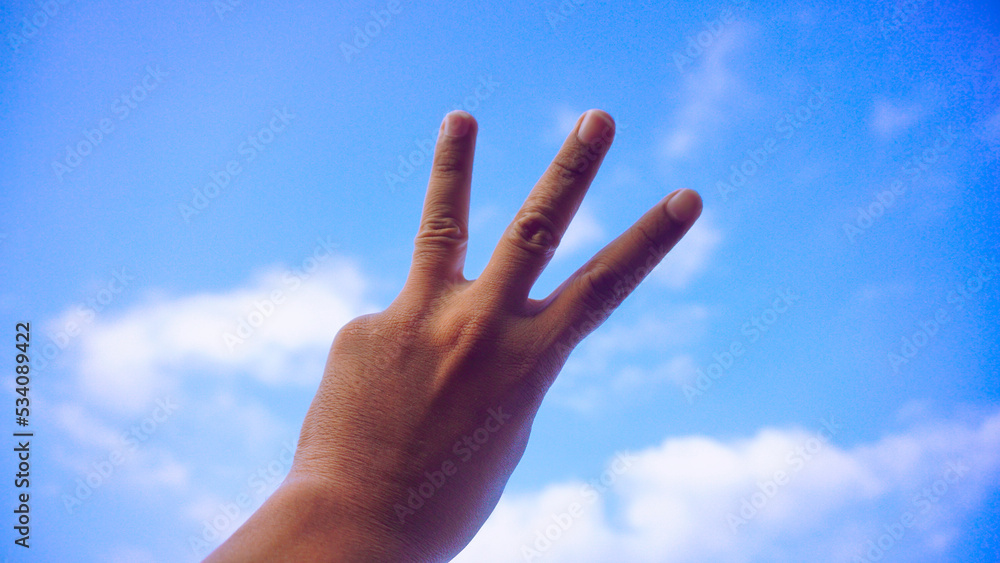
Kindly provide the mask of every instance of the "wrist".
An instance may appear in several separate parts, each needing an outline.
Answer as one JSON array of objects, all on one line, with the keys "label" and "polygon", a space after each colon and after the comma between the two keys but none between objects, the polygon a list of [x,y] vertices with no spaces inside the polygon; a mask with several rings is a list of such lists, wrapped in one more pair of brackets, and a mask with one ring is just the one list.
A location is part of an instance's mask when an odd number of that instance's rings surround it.
[{"label": "wrist", "polygon": [[414,561],[411,549],[381,524],[365,513],[364,509],[334,495],[316,479],[300,474],[291,474],[252,516],[221,546],[204,561],[213,563],[233,561],[247,562],[256,561],[346,562]]}]

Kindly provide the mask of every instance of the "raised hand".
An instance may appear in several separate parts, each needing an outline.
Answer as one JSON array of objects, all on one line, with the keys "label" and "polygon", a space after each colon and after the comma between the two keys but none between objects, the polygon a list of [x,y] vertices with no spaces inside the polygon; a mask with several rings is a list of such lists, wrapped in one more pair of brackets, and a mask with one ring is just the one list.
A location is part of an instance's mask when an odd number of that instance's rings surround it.
[{"label": "raised hand", "polygon": [[574,346],[605,319],[693,225],[702,210],[700,196],[691,190],[677,190],[658,203],[625,232],[601,250],[544,300],[529,299],[530,289],[551,258],[599,168],[615,134],[614,121],[602,110],[589,110],[581,118],[508,227],[480,278],[469,281],[463,275],[477,122],[469,114],[456,110],[445,117],[439,135],[409,276],[400,294],[385,311],[357,318],[343,327],[335,338],[322,381],[304,422],[293,467],[281,487],[209,560],[213,561],[444,561],[457,554],[469,542],[493,510],[526,445],[532,421],[543,398]]}]

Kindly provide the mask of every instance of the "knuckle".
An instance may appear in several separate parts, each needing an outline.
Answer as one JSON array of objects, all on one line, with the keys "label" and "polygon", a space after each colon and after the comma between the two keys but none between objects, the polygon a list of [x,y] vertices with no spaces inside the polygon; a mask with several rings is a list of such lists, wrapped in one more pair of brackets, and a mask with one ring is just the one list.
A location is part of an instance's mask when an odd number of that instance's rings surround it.
[{"label": "knuckle", "polygon": [[356,317],[344,324],[336,335],[335,340],[351,341],[354,340],[364,340],[376,336],[383,335],[391,331],[396,324],[398,324],[395,320],[396,315],[391,313],[390,308],[380,312],[367,314]]},{"label": "knuckle", "polygon": [[372,324],[376,322],[376,314],[369,314],[356,317],[347,322],[343,325],[337,335],[349,336],[362,334],[371,330]]},{"label": "knuckle", "polygon": [[373,333],[372,326],[373,322],[372,315],[366,315],[352,319],[344,324],[338,331],[335,336],[332,345],[332,352],[339,354],[351,353],[356,347]]},{"label": "knuckle", "polygon": [[630,281],[627,276],[622,275],[613,265],[600,261],[595,261],[579,276],[577,282],[580,286],[582,298],[582,305],[590,311],[597,312],[604,317],[617,307],[632,288]]},{"label": "knuckle", "polygon": [[468,237],[467,226],[461,221],[453,217],[431,217],[423,221],[418,232],[417,239],[418,244],[429,242],[462,243],[466,241]]},{"label": "knuckle", "polygon": [[549,256],[553,254],[559,243],[559,237],[557,233],[554,221],[543,212],[538,210],[529,210],[522,213],[516,218],[511,227],[509,237],[518,247],[531,253],[536,256]]}]

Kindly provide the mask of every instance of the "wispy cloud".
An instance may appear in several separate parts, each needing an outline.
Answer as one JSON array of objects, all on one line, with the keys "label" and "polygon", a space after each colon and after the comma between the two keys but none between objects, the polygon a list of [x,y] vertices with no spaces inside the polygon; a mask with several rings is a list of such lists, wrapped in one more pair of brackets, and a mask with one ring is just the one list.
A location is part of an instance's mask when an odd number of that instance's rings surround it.
[{"label": "wispy cloud", "polygon": [[553,259],[564,258],[570,256],[580,250],[601,241],[605,238],[605,230],[588,204],[585,200],[581,205],[561,240]]},{"label": "wispy cloud", "polygon": [[923,113],[921,105],[917,103],[903,104],[896,104],[884,99],[879,99],[875,103],[871,119],[871,126],[874,132],[884,138],[893,138],[904,132],[919,121]]},{"label": "wispy cloud", "polygon": [[[694,374],[694,363],[692,358],[681,350],[700,340],[706,328],[710,313],[703,305],[687,304],[681,306],[669,307],[655,315],[643,315],[633,323],[610,321],[584,340],[576,351],[571,355],[552,388],[548,400],[579,412],[591,413],[618,397],[665,382],[683,383]],[[673,350],[676,354],[664,363],[650,367],[647,360],[670,354]]]},{"label": "wispy cloud", "polygon": [[682,102],[673,119],[673,125],[660,141],[660,153],[670,160],[686,158],[717,128],[728,120],[727,106],[740,98],[747,89],[746,85],[730,67],[731,60],[746,44],[747,29],[746,24],[735,22],[722,29],[718,37],[705,51],[699,61],[701,65],[683,74],[681,85],[683,92]]},{"label": "wispy cloud", "polygon": [[714,218],[711,212],[706,211],[685,236],[668,254],[664,259],[651,273],[649,278],[656,280],[674,289],[684,289],[701,273],[706,269],[715,250],[723,239],[723,233],[715,224]]},{"label": "wispy cloud", "polygon": [[650,384],[668,382],[678,386],[691,385],[695,378],[697,368],[693,355],[681,353],[672,357],[648,370],[634,365],[627,365],[619,371],[614,380],[615,387],[620,391],[627,391],[648,389]]},{"label": "wispy cloud", "polygon": [[577,110],[565,104],[560,104],[554,108],[549,126],[543,129],[541,139],[544,144],[553,145],[561,145],[572,130],[578,119],[585,109]]}]

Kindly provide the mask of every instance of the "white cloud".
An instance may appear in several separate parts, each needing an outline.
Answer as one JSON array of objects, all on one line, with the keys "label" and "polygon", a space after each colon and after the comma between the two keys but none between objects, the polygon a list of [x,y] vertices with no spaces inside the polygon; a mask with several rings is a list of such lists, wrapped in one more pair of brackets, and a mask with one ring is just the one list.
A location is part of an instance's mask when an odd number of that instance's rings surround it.
[{"label": "white cloud", "polygon": [[684,289],[699,274],[706,268],[713,253],[723,238],[722,231],[715,226],[712,214],[706,211],[676,246],[672,249],[658,266],[650,274],[650,279],[657,280],[674,289]]},{"label": "white cloud", "polygon": [[561,145],[572,130],[584,110],[577,111],[569,106],[564,104],[554,107],[552,123],[542,132],[542,142],[546,144],[552,144]]},{"label": "white cloud", "polygon": [[366,300],[367,282],[353,264],[342,259],[331,259],[315,268],[269,268],[245,286],[225,291],[170,298],[154,297],[114,318],[100,317],[81,335],[78,361],[79,389],[104,407],[123,412],[138,412],[158,393],[173,392],[184,377],[243,374],[267,383],[309,384],[320,379],[327,351],[337,330],[350,319],[379,309]]},{"label": "white cloud", "polygon": [[726,121],[725,107],[745,96],[746,86],[728,67],[731,57],[743,44],[747,29],[743,23],[735,22],[724,26],[717,37],[682,75],[683,102],[675,115],[673,128],[660,140],[660,153],[670,159],[686,158],[706,134]]},{"label": "white cloud", "polygon": [[615,387],[622,391],[647,389],[649,384],[664,381],[672,383],[678,386],[689,385],[694,383],[697,368],[693,357],[689,354],[681,353],[658,365],[651,370],[646,370],[638,366],[628,365],[619,372],[615,379]]},{"label": "white cloud", "polygon": [[603,372],[614,363],[620,362],[624,356],[628,356],[641,351],[651,351],[662,352],[667,346],[679,348],[692,343],[701,333],[709,313],[705,307],[697,304],[691,304],[671,308],[660,314],[652,314],[644,315],[632,324],[616,322],[606,324],[585,339],[580,345],[580,349],[571,356],[565,367],[574,370],[586,368],[590,371]]},{"label": "white cloud", "polygon": [[[961,522],[994,489],[1000,464],[1000,412],[977,424],[941,422],[886,437],[877,442],[848,449],[837,447],[839,429],[835,429],[833,443],[824,443],[816,430],[763,428],[753,438],[723,441],[697,436],[671,438],[656,446],[625,457],[631,464],[609,464],[609,469],[593,481],[556,483],[535,494],[504,496],[489,520],[456,562],[547,561],[551,562],[796,561],[847,561],[861,554],[891,526],[904,520],[904,514],[911,513],[915,520],[889,550],[893,560],[938,560],[960,533]],[[743,524],[729,518],[740,516],[744,500],[759,505]],[[776,471],[784,471],[787,480],[775,486]],[[961,476],[948,470],[949,465],[965,470]],[[536,549],[541,556],[535,558],[523,549]],[[846,421],[834,419],[834,425],[847,426]]]},{"label": "white cloud", "polygon": [[[680,351],[699,341],[706,330],[709,311],[703,305],[690,304],[666,309],[662,314],[645,314],[632,324],[612,321],[600,328],[584,340],[569,358],[561,371],[546,400],[583,413],[593,413],[600,407],[621,397],[648,390],[664,381],[678,383],[686,382],[694,375],[694,362],[691,356]],[[669,361],[649,369],[643,361],[649,357],[661,357],[672,352],[676,353]],[[608,377],[609,372],[616,375],[612,378]]]},{"label": "white cloud", "polygon": [[[630,192],[635,191],[638,187],[647,185],[646,181],[641,176],[637,170],[631,166],[621,163],[616,163],[612,169],[602,168],[597,181],[608,188],[624,188]],[[614,190],[619,193],[622,190]]]},{"label": "white cloud", "polygon": [[916,103],[904,105],[896,105],[884,99],[876,100],[871,122],[872,129],[881,136],[887,138],[894,137],[908,129],[919,120],[923,112],[922,107]]},{"label": "white cloud", "polygon": [[176,460],[172,451],[162,448],[149,448],[145,450],[140,450],[137,455],[137,460],[124,468],[123,473],[126,479],[126,483],[133,491],[161,491],[166,488],[178,492],[187,493],[190,484],[191,472],[189,466]]},{"label": "white cloud", "polygon": [[199,401],[196,407],[201,410],[194,415],[197,419],[208,421],[217,416],[216,428],[232,435],[231,445],[241,444],[250,455],[268,455],[273,445],[298,434],[298,427],[270,410],[266,403],[266,397],[250,396],[234,393],[228,389],[220,391],[218,396],[210,399],[206,397]]},{"label": "white cloud", "polygon": [[111,427],[94,417],[81,404],[54,404],[51,408],[53,420],[62,431],[62,436],[72,439],[79,446],[97,448],[105,450],[114,450],[123,448],[125,443],[121,436],[122,432]]},{"label": "white cloud", "polygon": [[583,202],[562,238],[553,259],[564,258],[605,238],[605,231],[588,204]]},{"label": "white cloud", "polygon": [[[274,267],[261,272],[246,283],[227,290],[169,297],[154,294],[118,315],[103,314],[88,325],[62,359],[76,377],[70,380],[71,393],[50,406],[59,438],[51,456],[65,471],[59,487],[50,492],[61,506],[76,493],[79,481],[98,471],[109,472],[92,494],[78,500],[123,493],[150,502],[150,495],[187,500],[201,498],[208,491],[223,489],[232,475],[245,475],[247,460],[267,459],[277,443],[295,436],[298,427],[243,385],[207,385],[206,377],[225,384],[221,377],[249,379],[268,384],[312,385],[320,379],[328,350],[336,331],[351,318],[377,310],[367,299],[368,282],[351,262],[329,256],[314,262],[307,258],[298,269]],[[178,442],[194,427],[211,428],[227,447],[207,455],[191,451],[186,439]],[[228,331],[244,341],[230,347],[222,336]],[[51,324],[61,326],[75,313],[67,312]],[[248,332],[239,332],[240,321],[246,321]],[[168,419],[158,418],[166,407]]]},{"label": "white cloud", "polygon": [[497,206],[493,204],[488,204],[483,206],[475,206],[471,209],[468,222],[469,224],[470,238],[479,235],[480,231],[486,228],[499,217],[499,210]]}]

